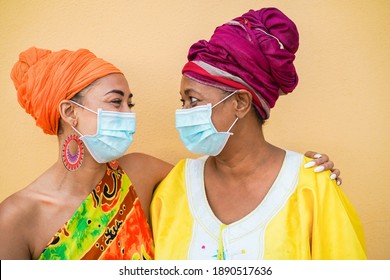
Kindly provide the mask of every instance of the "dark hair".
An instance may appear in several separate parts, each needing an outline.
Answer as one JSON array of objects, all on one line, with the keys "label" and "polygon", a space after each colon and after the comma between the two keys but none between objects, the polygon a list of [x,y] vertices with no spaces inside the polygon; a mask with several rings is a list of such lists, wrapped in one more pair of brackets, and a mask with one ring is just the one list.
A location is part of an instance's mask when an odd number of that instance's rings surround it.
[{"label": "dark hair", "polygon": [[261,115],[260,113],[254,106],[253,104],[252,107],[256,114],[258,120],[261,125],[263,125],[265,122],[265,120]]}]

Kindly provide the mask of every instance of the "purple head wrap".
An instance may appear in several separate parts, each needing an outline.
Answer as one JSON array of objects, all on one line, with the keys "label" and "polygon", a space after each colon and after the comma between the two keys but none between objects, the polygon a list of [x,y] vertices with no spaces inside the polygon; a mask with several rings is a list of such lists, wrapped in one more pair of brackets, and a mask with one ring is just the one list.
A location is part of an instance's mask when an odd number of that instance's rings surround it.
[{"label": "purple head wrap", "polygon": [[188,55],[188,62],[182,70],[183,75],[205,84],[225,89],[229,88],[238,89],[247,89],[253,95],[253,104],[264,119],[269,118],[269,110],[273,107],[280,94],[286,94],[292,92],[298,83],[298,77],[293,63],[299,43],[299,35],[296,26],[289,18],[276,8],[264,8],[256,11],[252,10],[217,28],[209,41],[201,40],[191,46]]}]

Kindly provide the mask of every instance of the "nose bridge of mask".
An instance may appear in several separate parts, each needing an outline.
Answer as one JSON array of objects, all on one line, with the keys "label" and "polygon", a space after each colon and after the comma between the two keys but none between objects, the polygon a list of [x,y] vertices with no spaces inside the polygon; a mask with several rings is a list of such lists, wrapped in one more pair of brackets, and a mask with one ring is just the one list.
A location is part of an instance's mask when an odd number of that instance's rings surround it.
[{"label": "nose bridge of mask", "polygon": [[230,97],[238,91],[236,90],[219,101],[213,105],[210,104],[202,105],[187,109],[180,109],[176,110],[176,127],[180,129],[180,128],[191,127],[193,135],[198,135],[198,133],[202,133],[202,137],[209,134],[213,133],[224,133],[233,134],[229,132],[238,119],[236,119],[227,132],[218,132],[213,123],[211,119],[212,112],[212,108],[218,105]]},{"label": "nose bridge of mask", "polygon": [[185,134],[186,141],[193,143],[196,143],[200,141],[200,139],[204,138],[216,132],[217,132],[212,124],[211,119],[211,103],[206,105],[198,106],[188,109],[180,109],[176,110],[176,127],[179,131],[181,135]]},{"label": "nose bridge of mask", "polygon": [[[85,109],[97,115],[97,128],[96,135],[100,131],[106,130],[110,130],[114,129],[118,131],[125,131],[131,133],[135,133],[135,113],[129,112],[122,112],[106,111],[99,108],[97,113],[93,110],[82,105],[72,100],[68,100],[76,105]],[[128,121],[118,121],[118,117],[119,113],[122,119],[126,119]],[[84,135],[72,126],[72,127],[80,136]]]},{"label": "nose bridge of mask", "polygon": [[133,133],[135,132],[136,121],[136,117],[135,113],[131,112],[123,112],[105,111],[101,109],[98,109],[98,122],[98,129],[105,130],[112,130],[128,132]]},{"label": "nose bridge of mask", "polygon": [[211,112],[211,104],[207,104],[207,105],[198,106],[188,109],[180,109],[176,110],[176,115],[180,117],[176,117],[176,126],[179,127],[192,126],[196,125],[199,126],[206,125],[210,122]]}]

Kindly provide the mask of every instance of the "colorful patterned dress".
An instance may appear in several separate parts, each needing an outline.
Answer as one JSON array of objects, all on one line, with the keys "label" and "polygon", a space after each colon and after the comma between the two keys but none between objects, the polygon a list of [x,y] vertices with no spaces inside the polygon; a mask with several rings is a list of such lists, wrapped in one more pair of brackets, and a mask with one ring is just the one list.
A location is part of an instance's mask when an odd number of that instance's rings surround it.
[{"label": "colorful patterned dress", "polygon": [[250,213],[238,221],[227,225],[222,223],[214,214],[208,202],[204,185],[204,165],[207,157],[196,159],[188,159],[180,161],[156,189],[151,206],[151,216],[155,247],[155,259],[227,259],[231,260],[280,259],[366,259],[366,252],[362,226],[355,211],[340,187],[336,185],[334,181],[329,179],[330,172],[315,173],[310,169],[305,169],[302,165],[311,160],[302,155],[291,151],[287,151],[281,170],[263,201]]},{"label": "colorful patterned dress", "polygon": [[55,235],[44,250],[39,259],[43,260],[48,259],[64,260],[87,259],[91,260],[102,259],[121,259],[132,260],[153,259],[154,257],[152,233],[134,188],[129,178],[119,166],[117,162],[115,161],[107,164],[107,170],[105,175],[96,187],[88,196],[79,207],[74,214]]}]

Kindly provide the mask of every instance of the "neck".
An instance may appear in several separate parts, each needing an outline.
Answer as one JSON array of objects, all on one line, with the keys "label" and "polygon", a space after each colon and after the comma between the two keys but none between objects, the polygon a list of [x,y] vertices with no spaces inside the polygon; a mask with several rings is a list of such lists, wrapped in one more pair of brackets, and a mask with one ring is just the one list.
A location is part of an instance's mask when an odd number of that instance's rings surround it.
[{"label": "neck", "polygon": [[66,169],[62,161],[61,156],[57,161],[52,168],[54,169],[54,174],[56,174],[56,183],[54,184],[58,189],[59,191],[70,192],[77,194],[88,195],[96,186],[100,181],[104,175],[106,171],[106,164],[101,164],[97,163],[88,155],[86,155],[81,165],[78,169],[74,171],[70,171]]},{"label": "neck", "polygon": [[265,174],[270,171],[271,167],[280,165],[283,161],[285,153],[284,150],[272,145],[265,140],[262,129],[253,129],[253,127],[247,131],[236,131],[237,135],[232,135],[222,153],[215,157],[210,157],[207,161],[211,168],[215,169],[222,176],[233,178],[244,178],[257,173]]}]

